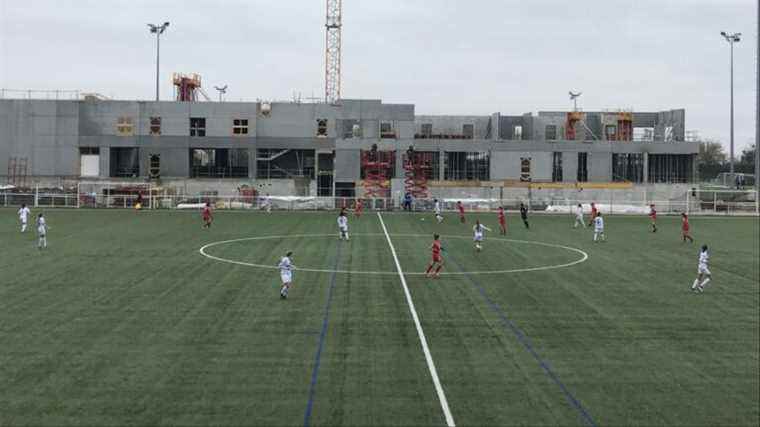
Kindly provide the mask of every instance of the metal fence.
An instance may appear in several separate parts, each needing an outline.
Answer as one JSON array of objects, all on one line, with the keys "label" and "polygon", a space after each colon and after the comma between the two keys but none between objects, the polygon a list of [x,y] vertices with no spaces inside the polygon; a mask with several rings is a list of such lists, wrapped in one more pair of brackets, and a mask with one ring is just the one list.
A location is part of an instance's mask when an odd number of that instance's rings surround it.
[{"label": "metal fence", "polygon": [[[74,193],[48,193],[42,192],[26,193],[0,192],[0,207],[15,207],[23,204],[37,208],[87,208],[122,209],[135,208],[139,201],[143,209],[199,210],[207,203],[216,209],[263,211],[312,211],[345,209],[356,210],[360,203],[363,210],[372,211],[406,210],[419,212],[432,211],[434,207],[434,199],[415,199],[406,207],[402,200],[394,198],[299,197],[293,196],[281,196],[261,197],[257,196],[181,195],[150,195],[97,193],[90,192]],[[484,198],[441,199],[441,206],[444,211],[458,211],[456,203],[460,200],[467,212],[484,212],[495,211],[500,205],[508,211],[518,211],[522,202],[532,211],[561,214],[575,212],[579,203],[585,212],[590,211],[590,203],[594,202],[598,210],[606,214],[647,214],[652,203],[660,214],[679,214],[683,212],[690,214],[723,215],[758,215],[758,201],[753,192],[719,191],[687,193],[682,197],[658,200],[631,199],[631,194],[607,197],[603,200],[542,198],[508,199]]]}]

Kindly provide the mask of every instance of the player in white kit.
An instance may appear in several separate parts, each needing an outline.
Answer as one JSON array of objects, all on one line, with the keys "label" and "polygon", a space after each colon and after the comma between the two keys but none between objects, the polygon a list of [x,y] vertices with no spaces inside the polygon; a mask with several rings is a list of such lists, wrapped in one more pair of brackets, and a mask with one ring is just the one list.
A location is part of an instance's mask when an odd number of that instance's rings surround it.
[{"label": "player in white kit", "polygon": [[594,221],[594,233],[593,242],[597,242],[599,238],[602,241],[606,241],[606,238],[604,230],[604,221],[601,213],[598,213]]},{"label": "player in white kit", "polygon": [[442,223],[443,219],[440,201],[438,199],[434,199],[434,207],[435,217],[438,223]]},{"label": "player in white kit", "polygon": [[581,204],[578,204],[576,209],[575,218],[575,222],[573,228],[577,228],[579,224],[583,226],[583,228],[587,228],[583,218],[583,209]]},{"label": "player in white kit", "polygon": [[482,250],[481,244],[484,239],[484,231],[491,231],[489,228],[479,222],[479,220],[476,220],[476,224],[473,227],[474,236],[473,239],[475,243],[475,248],[478,252]]},{"label": "player in white kit", "polygon": [[292,251],[288,251],[284,257],[283,256],[278,264],[280,271],[282,285],[280,295],[282,299],[286,299],[288,296],[289,289],[292,283],[292,279],[293,271],[295,268],[290,257],[292,256]]},{"label": "player in white kit", "polygon": [[[694,281],[691,287],[692,290],[698,292],[703,292],[704,288],[711,280],[711,273],[708,268],[709,258],[708,245],[703,245],[699,254],[698,265],[698,276]],[[704,278],[704,281],[701,280]]]},{"label": "player in white kit", "polygon": [[22,205],[18,212],[20,223],[21,221],[21,233],[25,232],[27,228],[28,218],[31,213],[30,209],[24,204],[22,204]]},{"label": "player in white kit", "polygon": [[41,212],[38,216],[37,221],[38,245],[38,249],[42,249],[47,247],[47,242],[46,237],[47,231],[47,227],[45,219]]},{"label": "player in white kit", "polygon": [[348,220],[346,215],[345,210],[341,210],[341,211],[337,219],[337,221],[339,232],[339,240],[349,240],[348,225]]},{"label": "player in white kit", "polygon": [[272,201],[270,196],[268,192],[263,199],[261,207],[261,209],[264,209],[267,213],[271,213],[272,207]]}]

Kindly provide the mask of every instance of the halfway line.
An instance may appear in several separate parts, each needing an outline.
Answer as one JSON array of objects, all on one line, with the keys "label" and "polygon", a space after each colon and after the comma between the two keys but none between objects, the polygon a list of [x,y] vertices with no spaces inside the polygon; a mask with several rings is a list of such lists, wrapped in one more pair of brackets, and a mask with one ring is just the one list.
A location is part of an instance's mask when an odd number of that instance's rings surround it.
[{"label": "halfway line", "polygon": [[454,419],[452,415],[443,389],[441,385],[433,359],[428,346],[424,332],[421,325],[409,290],[395,250],[383,220],[381,213],[377,212],[378,217],[392,254],[405,295],[418,335],[424,354],[446,421],[448,427],[455,427]]}]

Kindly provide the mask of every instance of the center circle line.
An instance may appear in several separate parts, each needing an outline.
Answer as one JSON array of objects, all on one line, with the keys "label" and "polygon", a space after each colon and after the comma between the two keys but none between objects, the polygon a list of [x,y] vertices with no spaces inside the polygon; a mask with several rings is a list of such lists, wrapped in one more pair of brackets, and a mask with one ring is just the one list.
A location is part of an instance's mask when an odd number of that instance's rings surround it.
[{"label": "center circle line", "polygon": [[[514,269],[479,271],[445,272],[439,274],[453,276],[466,275],[479,275],[502,274],[550,270],[569,267],[586,261],[589,257],[587,253],[580,249],[568,246],[537,241],[512,239],[494,237],[487,240],[521,243],[564,249],[580,254],[581,258],[568,263],[552,265]],[[266,240],[313,237],[335,237],[335,234],[296,234],[292,235],[281,235],[259,236],[233,239],[209,243],[199,248],[199,253],[206,258],[225,263],[250,267],[277,270],[278,266],[253,263],[218,257],[207,253],[207,249],[216,246],[244,241]],[[301,268],[297,267],[295,271],[322,273],[351,274],[364,275],[398,275],[397,271],[374,271],[319,269],[315,268]],[[429,234],[389,234],[393,237],[429,237]],[[384,233],[357,233],[353,236],[384,236]],[[448,235],[447,238],[462,239],[470,239],[472,236],[458,235]],[[408,276],[421,276],[427,274],[423,272],[403,272]]]}]

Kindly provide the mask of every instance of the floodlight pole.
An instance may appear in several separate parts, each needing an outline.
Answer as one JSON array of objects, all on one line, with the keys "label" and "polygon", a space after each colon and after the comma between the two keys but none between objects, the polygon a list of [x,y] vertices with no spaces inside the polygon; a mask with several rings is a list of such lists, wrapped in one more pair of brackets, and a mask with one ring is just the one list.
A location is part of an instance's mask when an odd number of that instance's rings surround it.
[{"label": "floodlight pole", "polygon": [[756,122],[755,155],[755,167],[754,174],[755,186],[756,214],[760,215],[760,0],[758,0],[757,9],[757,28],[758,30],[756,44],[757,42],[756,61]]},{"label": "floodlight pole", "polygon": [[729,44],[730,48],[730,171],[731,179],[735,179],[734,174],[734,74],[733,70],[734,66],[733,55],[733,51],[734,43],[740,42],[741,33],[733,33],[721,32],[721,34]]},{"label": "floodlight pole", "polygon": [[149,31],[156,34],[156,92],[156,101],[159,101],[159,78],[160,70],[159,72],[160,56],[160,36],[166,29],[170,24],[169,22],[165,22],[164,24],[160,25],[148,24]]}]

